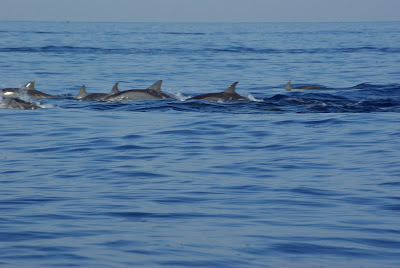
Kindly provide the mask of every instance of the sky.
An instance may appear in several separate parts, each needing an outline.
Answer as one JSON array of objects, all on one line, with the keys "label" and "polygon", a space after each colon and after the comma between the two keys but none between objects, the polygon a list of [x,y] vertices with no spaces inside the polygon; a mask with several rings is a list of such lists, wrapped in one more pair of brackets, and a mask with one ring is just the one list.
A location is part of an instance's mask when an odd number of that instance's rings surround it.
[{"label": "sky", "polygon": [[70,21],[121,22],[304,22],[381,21],[400,21],[400,0],[0,0],[0,20],[27,21]]}]

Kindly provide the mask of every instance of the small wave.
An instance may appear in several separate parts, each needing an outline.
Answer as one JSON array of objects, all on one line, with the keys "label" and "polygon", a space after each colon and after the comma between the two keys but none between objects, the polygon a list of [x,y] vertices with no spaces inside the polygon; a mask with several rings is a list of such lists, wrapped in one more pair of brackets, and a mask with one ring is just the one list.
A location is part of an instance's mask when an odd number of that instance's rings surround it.
[{"label": "small wave", "polygon": [[205,33],[195,32],[165,32],[162,34],[173,35],[205,35]]},{"label": "small wave", "polygon": [[240,46],[238,47],[216,48],[209,48],[205,50],[209,52],[222,53],[226,52],[233,53],[238,53],[261,54],[321,54],[344,53],[348,53],[371,52],[394,53],[400,53],[400,48],[388,47],[378,48],[380,47],[371,47],[367,46],[363,47],[358,47],[336,48],[320,48],[298,49],[286,49],[264,48],[258,48],[244,47]]},{"label": "small wave", "polygon": [[272,249],[277,251],[282,252],[289,254],[308,254],[331,255],[335,255],[348,257],[352,257],[356,258],[357,257],[362,258],[371,257],[375,256],[373,251],[360,248],[352,248],[340,247],[328,245],[324,245],[298,242],[299,243],[276,243]]},{"label": "small wave", "polygon": [[63,53],[86,54],[118,54],[122,55],[133,54],[166,54],[189,55],[200,52],[209,53],[236,53],[259,54],[321,54],[344,53],[375,52],[388,53],[400,53],[400,48],[386,47],[382,48],[374,47],[360,47],[338,48],[322,48],[300,49],[286,49],[264,48],[257,48],[238,46],[240,47],[210,48],[204,48],[201,52],[197,49],[176,47],[170,48],[148,48],[142,47],[120,48],[83,47],[73,46],[44,46],[42,47],[6,47],[0,48],[0,52],[12,53],[10,52],[19,53]]},{"label": "small wave", "polygon": [[36,104],[41,108],[48,109],[57,107],[55,105],[46,103],[47,104]]}]

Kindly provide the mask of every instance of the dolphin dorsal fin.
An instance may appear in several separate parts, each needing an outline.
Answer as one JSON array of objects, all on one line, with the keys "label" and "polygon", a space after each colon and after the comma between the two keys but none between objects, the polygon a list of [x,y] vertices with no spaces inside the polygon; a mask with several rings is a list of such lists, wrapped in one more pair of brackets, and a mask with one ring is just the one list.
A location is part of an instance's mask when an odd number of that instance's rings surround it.
[{"label": "dolphin dorsal fin", "polygon": [[161,88],[162,80],[158,80],[158,81],[153,84],[153,85],[146,89],[151,90],[152,90],[156,91],[161,92]]},{"label": "dolphin dorsal fin", "polygon": [[35,81],[33,81],[35,80],[31,81],[25,85],[24,84],[23,89],[30,90],[35,90],[35,86],[34,85]]},{"label": "dolphin dorsal fin", "polygon": [[115,94],[120,92],[118,88],[118,83],[115,83],[114,86],[113,86],[111,91],[110,94],[111,95]]},{"label": "dolphin dorsal fin", "polygon": [[85,85],[82,85],[80,88],[80,90],[78,94],[77,99],[80,99],[86,97],[88,95],[85,89]]},{"label": "dolphin dorsal fin", "polygon": [[228,87],[225,91],[222,92],[225,93],[229,93],[231,94],[236,93],[235,90],[235,88],[238,83],[239,82],[234,82],[233,84]]},{"label": "dolphin dorsal fin", "polygon": [[291,84],[291,80],[289,80],[286,84],[285,89],[288,91],[292,90],[293,88]]}]

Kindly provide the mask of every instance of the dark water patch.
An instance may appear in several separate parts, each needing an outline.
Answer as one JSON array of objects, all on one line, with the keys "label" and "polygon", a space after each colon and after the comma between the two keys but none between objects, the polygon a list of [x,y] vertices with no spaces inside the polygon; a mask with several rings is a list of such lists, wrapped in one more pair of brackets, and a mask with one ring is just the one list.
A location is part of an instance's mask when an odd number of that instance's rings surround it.
[{"label": "dark water patch", "polygon": [[[237,171],[225,170],[229,167],[213,166],[212,168],[208,169],[197,170],[196,172],[202,177],[212,177],[216,179],[217,179],[220,177],[233,176],[237,175],[238,172]],[[201,151],[197,151],[193,153],[186,154],[187,157],[195,157],[201,155]]]},{"label": "dark water patch", "polygon": [[205,215],[195,213],[191,214],[177,213],[158,213],[138,212],[112,212],[107,214],[110,216],[123,218],[129,220],[141,221],[143,220],[155,218],[168,219],[174,219],[191,218],[204,217]]},{"label": "dark water patch", "polygon": [[142,138],[142,135],[132,134],[128,135],[127,135],[123,137],[123,139],[132,140],[134,140]]},{"label": "dark water patch", "polygon": [[44,71],[35,71],[34,74],[37,75],[41,76],[45,75],[49,76],[54,75],[61,75],[65,74],[60,72]]},{"label": "dark water patch", "polygon": [[131,246],[144,246],[147,244],[139,241],[136,241],[120,239],[121,240],[115,240],[103,243],[100,244],[108,247],[117,248],[121,248]]},{"label": "dark water patch", "polygon": [[10,33],[27,34],[39,34],[37,35],[45,34],[58,35],[73,34],[73,32],[69,31],[62,30],[56,31],[48,31],[42,30],[44,31],[36,30],[14,30],[9,29],[11,30],[0,30],[0,33]]},{"label": "dark water patch", "polygon": [[249,218],[250,216],[239,215],[231,214],[217,214],[191,213],[159,213],[137,212],[111,212],[106,214],[113,217],[118,217],[126,219],[132,221],[144,221],[154,219],[176,220],[183,219],[211,218],[219,218],[238,219]]},{"label": "dark water patch", "polygon": [[31,33],[38,34],[57,34],[57,32],[43,31],[35,31]]},{"label": "dark water patch", "polygon": [[97,147],[98,149],[98,147],[111,149],[116,143],[112,138],[102,137],[94,137],[96,138],[91,138],[86,141],[85,144],[87,146],[91,146],[90,148],[94,148],[92,146]]},{"label": "dark water patch", "polygon": [[137,145],[131,145],[127,144],[129,145],[123,145],[115,147],[114,150],[121,151],[119,152],[132,151],[143,150],[152,149],[149,147]]},{"label": "dark water patch", "polygon": [[[158,132],[157,134],[162,135],[170,135],[189,136],[193,136],[191,137],[198,136],[218,135],[223,134],[227,132],[223,130],[219,130],[207,127],[208,128],[202,129],[184,129],[170,130]],[[196,147],[191,146],[192,149],[196,149],[197,148]],[[201,149],[201,147],[198,147],[197,149]]]},{"label": "dark water patch", "polygon": [[302,124],[303,125],[313,127],[324,127],[335,126],[339,126],[347,123],[346,122],[346,121],[335,118],[328,118],[330,119],[326,119],[307,121],[297,121],[298,124]]},{"label": "dark water patch", "polygon": [[[138,249],[124,249],[125,252],[132,254],[137,254],[147,256],[153,256],[151,255],[155,256],[160,254],[159,253],[152,250]],[[130,265],[129,263],[126,265]]]},{"label": "dark water patch", "polygon": [[[389,236],[396,235],[400,234],[400,230],[395,228],[388,228],[385,224],[380,221],[373,220],[369,222],[365,219],[356,219],[349,220],[338,220],[336,224],[325,223],[322,227],[317,224],[313,224],[309,226],[314,227],[318,226],[324,229],[331,230],[337,230],[341,232],[347,231],[365,234],[379,234],[385,236]],[[378,227],[377,222],[379,222],[381,226]]]},{"label": "dark water patch", "polygon": [[[77,254],[63,253],[57,253],[53,252],[52,254],[45,253],[41,254],[14,254],[7,256],[7,259],[16,260],[29,261],[27,260],[40,261],[44,261],[49,262],[52,260],[56,260],[65,259],[79,261],[89,260],[90,258]],[[62,266],[61,263],[60,266]]]},{"label": "dark water patch", "polygon": [[395,54],[400,53],[400,48],[390,47],[374,47],[370,46],[360,47],[336,48],[316,48],[286,49],[264,48],[257,48],[238,46],[239,47],[215,48],[211,48],[205,49],[209,52],[214,53],[235,53],[258,54],[291,54],[295,55],[300,54],[310,54],[314,55],[319,54],[336,54],[344,53],[346,54],[351,53],[358,54],[356,53],[368,52],[375,53],[379,52],[384,53],[391,53]]},{"label": "dark water patch", "polygon": [[353,53],[355,54],[365,52],[376,53],[395,54],[400,53],[400,49],[398,48],[357,47],[351,48],[325,48],[303,49],[283,49],[263,48],[241,47],[211,48],[206,48],[202,50],[185,47],[153,48],[134,47],[130,48],[112,48],[68,46],[60,46],[48,45],[50,46],[34,47],[4,47],[0,48],[0,52],[11,53],[44,53],[67,54],[107,54],[126,55],[133,54],[156,55],[172,55],[191,55],[194,53],[212,54],[231,53],[266,55],[283,54],[301,55],[302,54],[310,54],[314,55],[319,54],[346,54]]},{"label": "dark water patch", "polygon": [[70,220],[72,221],[81,219],[81,217],[77,215],[76,216],[61,214],[51,214],[47,213],[49,214],[40,214],[30,215],[24,216],[28,219],[34,220],[34,219],[38,220],[42,219],[55,220],[61,220],[65,221],[65,220],[69,221]]},{"label": "dark water patch", "polygon": [[304,207],[323,208],[330,208],[337,207],[338,205],[332,202],[323,202],[307,201],[296,199],[268,199],[264,201],[265,204],[269,204],[282,205],[289,207]]},{"label": "dark water patch", "polygon": [[27,149],[26,151],[30,153],[38,153],[55,152],[61,152],[65,150],[66,149],[62,146],[55,146],[51,147],[47,147],[32,149]]},{"label": "dark water patch", "polygon": [[[130,153],[124,152],[122,154],[116,155],[111,158],[115,161],[127,161],[132,160],[130,161],[139,160],[153,160],[158,158],[158,157],[162,154],[158,155],[140,154],[138,155],[134,153]],[[134,171],[131,172],[127,171],[116,171],[123,175],[126,174],[124,175],[136,176]],[[148,173],[147,175],[145,174],[141,174],[146,176],[147,177],[151,177],[151,175],[160,176],[164,176],[164,175],[157,173]]]},{"label": "dark water patch", "polygon": [[383,97],[384,98],[391,98],[398,99],[400,96],[400,84],[397,83],[393,84],[383,84],[381,85],[369,83],[362,83],[350,88],[346,90],[346,94],[347,94],[352,97],[357,97],[364,98],[369,97],[373,99],[377,98],[379,99]]},{"label": "dark water patch", "polygon": [[[63,46],[44,46],[42,47],[18,47],[0,48],[0,52],[5,52],[9,53],[13,52],[32,53],[43,53],[70,54],[129,54],[133,53],[138,52],[138,50],[132,49],[112,49],[108,48],[90,47]],[[142,53],[149,52],[149,50],[142,50]]]},{"label": "dark water patch", "polygon": [[19,247],[18,245],[18,250],[31,250],[35,251],[53,253],[66,252],[70,252],[75,250],[75,248],[74,247],[64,246],[54,246],[56,247],[46,246],[37,245],[33,246],[25,245],[20,245]]},{"label": "dark water patch", "polygon": [[376,205],[380,203],[380,200],[374,198],[358,197],[347,197],[343,198],[339,201],[346,202],[347,202],[351,204],[362,205],[370,206],[371,205]]},{"label": "dark water patch", "polygon": [[400,181],[396,181],[392,182],[388,182],[379,184],[379,185],[391,187],[392,186],[400,186]]},{"label": "dark water patch", "polygon": [[188,197],[171,197],[160,199],[156,199],[153,201],[158,203],[165,204],[173,204],[177,203],[177,204],[181,203],[185,204],[192,203],[198,203],[207,201],[207,199],[201,198],[192,197],[186,196]]},{"label": "dark water patch", "polygon": [[343,194],[328,190],[314,188],[304,187],[300,187],[290,190],[294,193],[297,193],[309,195],[322,196],[342,196]]},{"label": "dark water patch", "polygon": [[0,136],[13,138],[20,137],[24,137],[32,135],[30,134],[32,133],[18,132],[12,132],[2,135],[1,133]]},{"label": "dark water patch", "polygon": [[48,233],[48,232],[27,231],[20,231],[18,232],[0,232],[0,241],[7,242],[16,242],[33,240],[44,239],[52,239],[57,238],[57,234]]},{"label": "dark water patch", "polygon": [[71,54],[75,55],[80,54],[106,55],[109,54],[121,55],[140,54],[149,55],[176,54],[190,54],[195,51],[189,49],[173,48],[108,48],[94,47],[64,46],[51,46],[35,47],[6,47],[0,48],[0,52],[11,53],[27,53],[62,54]]},{"label": "dark water patch", "polygon": [[37,204],[41,204],[43,205],[47,203],[54,202],[64,201],[67,200],[67,199],[59,197],[50,197],[46,198],[42,197],[43,198],[35,197],[29,198],[25,197],[24,198],[20,198],[4,200],[0,203],[3,205],[3,204],[10,205],[17,205],[23,204],[28,205]]},{"label": "dark water patch", "polygon": [[276,251],[287,254],[313,255],[330,255],[347,257],[358,258],[375,258],[379,256],[373,251],[367,250],[359,248],[346,247],[342,247],[323,245],[308,243],[300,243],[276,243],[269,249]]},{"label": "dark water patch", "polygon": [[[161,261],[158,263],[162,266],[173,267],[244,267],[250,263],[248,262],[242,261],[220,260],[180,260],[182,261],[176,260],[172,260],[170,261]],[[264,266],[263,267],[267,268],[270,266]]]},{"label": "dark water patch", "polygon": [[187,36],[194,35],[205,35],[205,33],[197,32],[163,32],[163,34],[170,35],[189,35]]},{"label": "dark water patch", "polygon": [[91,147],[87,147],[81,146],[80,147],[70,148],[65,148],[61,151],[64,153],[86,153],[94,150],[95,149]]},{"label": "dark water patch", "polygon": [[250,192],[254,193],[259,192],[265,192],[269,190],[269,188],[264,186],[258,185],[239,185],[237,186],[232,186],[222,187],[221,190],[226,191],[241,193],[246,192]]},{"label": "dark water patch", "polygon": [[382,209],[391,211],[396,212],[400,212],[400,204],[389,204],[381,206]]},{"label": "dark water patch", "polygon": [[[160,173],[151,172],[147,172],[135,170],[127,170],[129,171],[121,170],[117,170],[119,171],[115,171],[115,175],[126,177],[132,179],[140,180],[141,179],[148,179],[163,178],[168,177],[168,175]],[[129,167],[133,169],[136,167]],[[141,167],[137,167],[135,168],[139,168]]]},{"label": "dark water patch", "polygon": [[[2,174],[1,178],[8,178],[8,176],[20,174],[26,172],[23,170],[6,170],[5,172],[1,171],[0,174]],[[10,184],[15,182],[12,181],[0,181],[1,184],[5,184],[9,183]]]},{"label": "dark water patch", "polygon": [[366,245],[378,248],[385,248],[390,250],[396,250],[400,249],[400,240],[389,239],[385,239],[359,238],[347,238],[346,240],[360,244]]}]

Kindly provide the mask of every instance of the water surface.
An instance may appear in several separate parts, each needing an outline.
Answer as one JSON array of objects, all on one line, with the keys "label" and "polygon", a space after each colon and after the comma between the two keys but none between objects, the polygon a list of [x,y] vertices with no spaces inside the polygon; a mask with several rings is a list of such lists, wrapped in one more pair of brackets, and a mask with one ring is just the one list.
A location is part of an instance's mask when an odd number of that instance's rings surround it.
[{"label": "water surface", "polygon": [[[400,146],[399,23],[327,23],[193,24],[0,22],[0,67],[2,72],[0,88],[19,87],[31,80],[35,80],[37,89],[60,97],[36,101],[44,108],[32,111],[0,109],[0,264],[5,267],[92,266],[123,267],[131,266],[208,267],[400,267],[399,191],[400,187]],[[163,78],[163,90],[175,97],[167,100],[108,103],[73,100],[84,83],[88,92],[109,92],[115,82],[120,82],[120,89],[144,88]],[[249,98],[247,102],[219,103],[185,100],[198,94],[221,91],[238,80],[237,92]],[[309,91],[299,90],[285,91],[284,85],[290,78],[294,85],[321,84],[330,89]]]}]

